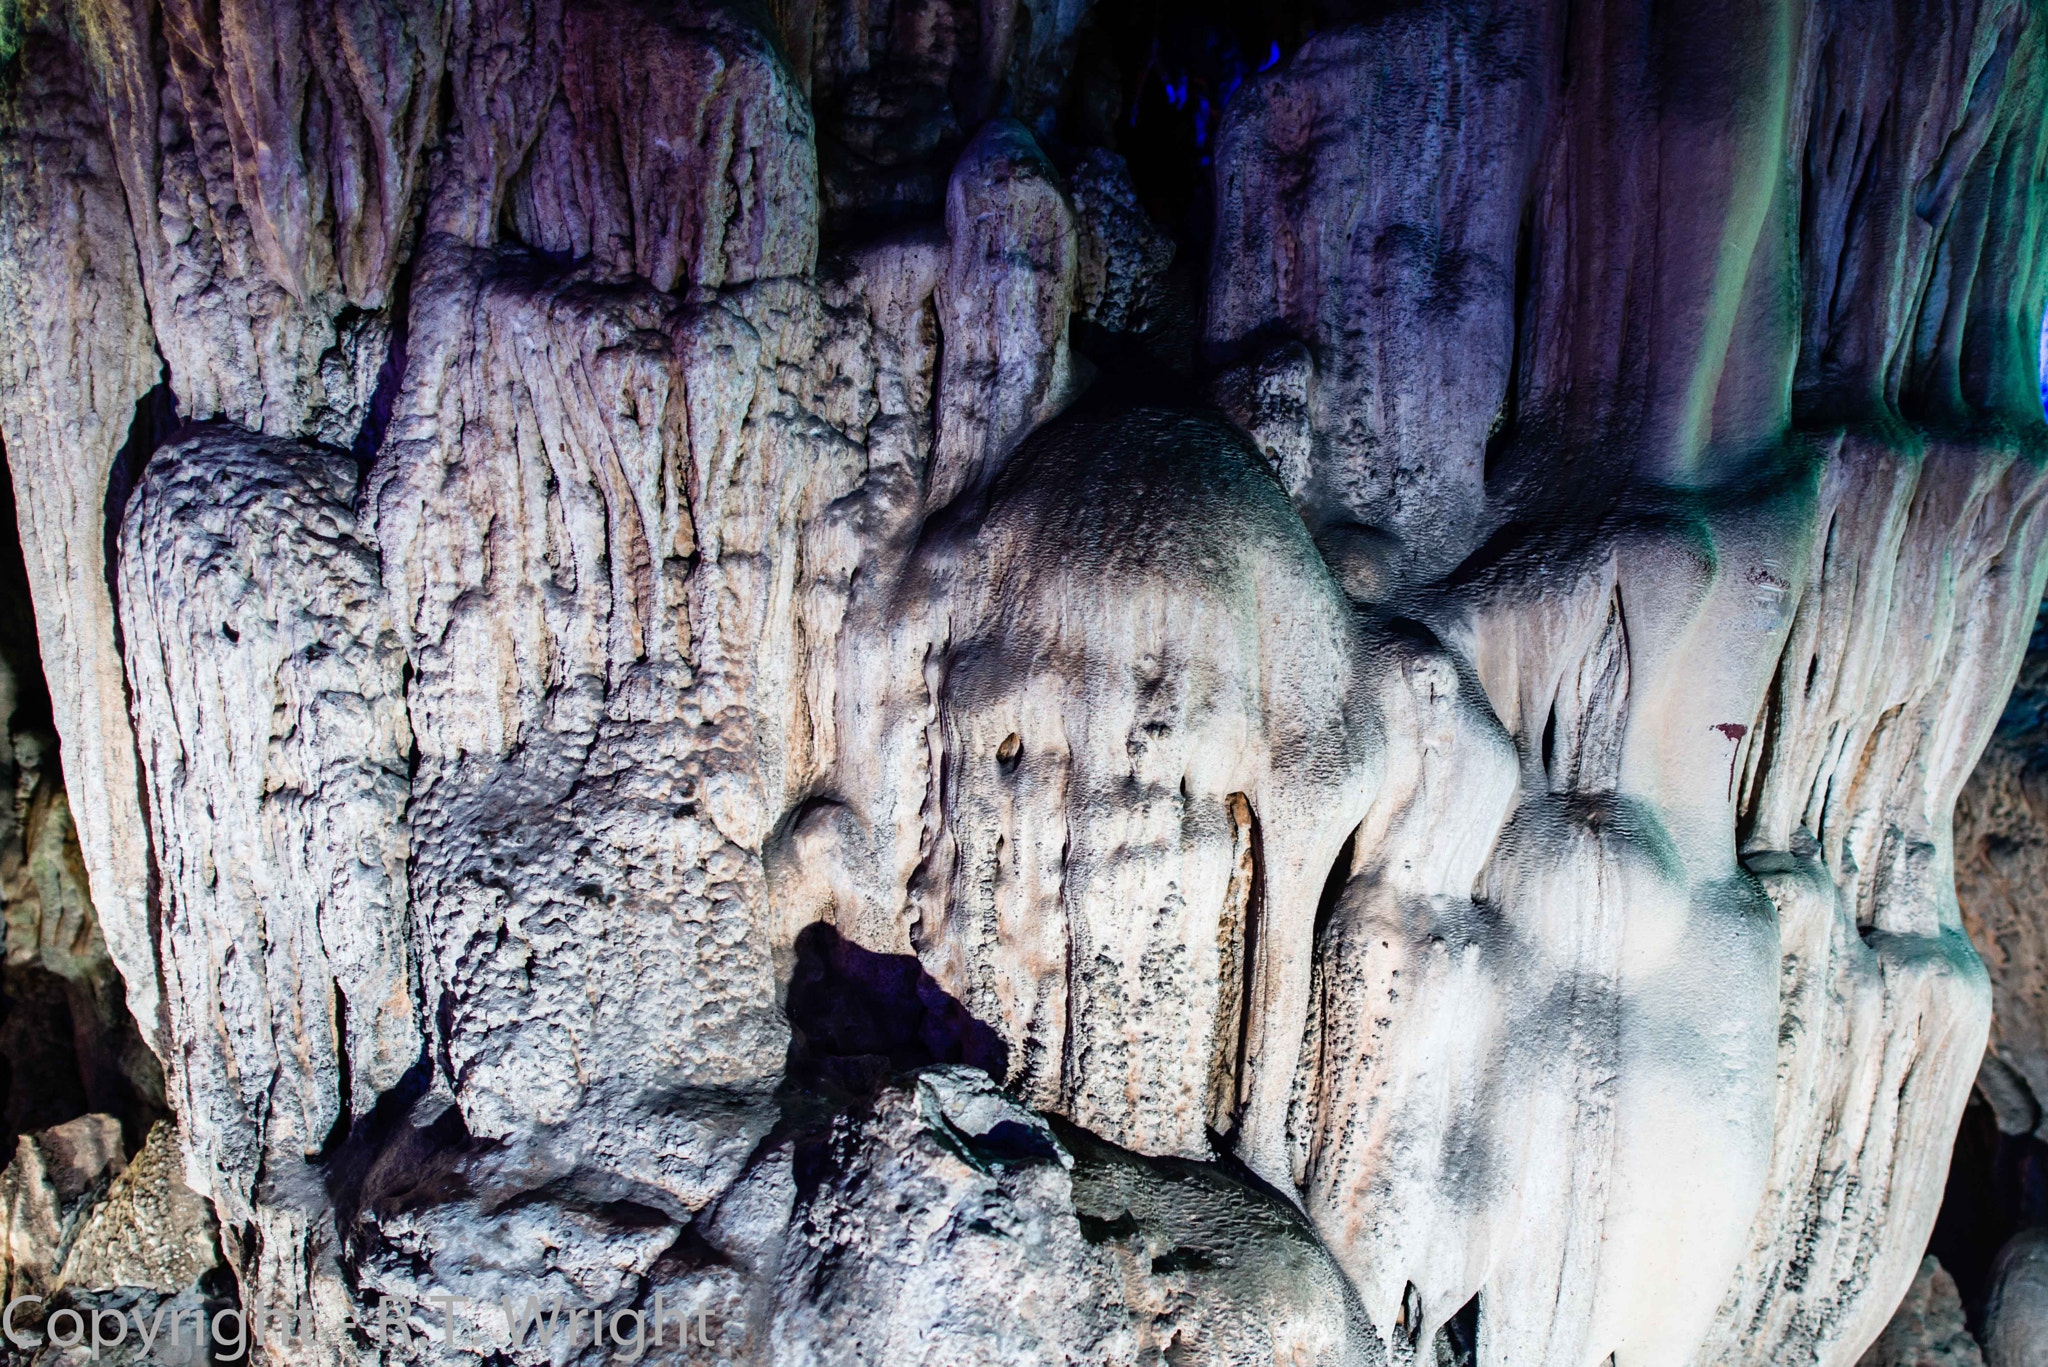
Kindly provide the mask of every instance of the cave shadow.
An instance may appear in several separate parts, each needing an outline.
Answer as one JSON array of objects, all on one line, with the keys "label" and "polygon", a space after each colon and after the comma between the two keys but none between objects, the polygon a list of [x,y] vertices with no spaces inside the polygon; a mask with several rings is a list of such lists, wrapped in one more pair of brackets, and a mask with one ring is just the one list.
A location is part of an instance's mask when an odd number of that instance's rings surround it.
[{"label": "cave shadow", "polygon": [[2008,1136],[1999,1131],[1992,1108],[1973,1095],[1959,1125],[1943,1200],[1927,1249],[1954,1278],[1970,1330],[1981,1341],[1985,1328],[1983,1314],[1996,1256],[2007,1241],[2022,1230],[2048,1224],[2048,1146],[2030,1134]]},{"label": "cave shadow", "polygon": [[1008,1076],[1008,1049],[1002,1038],[927,974],[915,956],[877,953],[847,939],[826,922],[808,925],[795,939],[795,962],[785,1000],[792,1037],[785,1072],[786,1084],[829,1095],[854,1098],[871,1096],[892,1077],[933,1065],[960,1064],[979,1068],[1001,1084]]}]

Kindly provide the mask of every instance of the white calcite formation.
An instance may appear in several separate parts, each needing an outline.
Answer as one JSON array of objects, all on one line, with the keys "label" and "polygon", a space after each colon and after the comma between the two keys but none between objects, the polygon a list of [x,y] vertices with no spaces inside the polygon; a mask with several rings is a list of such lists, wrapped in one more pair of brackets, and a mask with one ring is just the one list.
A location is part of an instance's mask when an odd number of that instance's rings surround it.
[{"label": "white calcite formation", "polygon": [[[1236,90],[1208,144],[1206,220],[1177,243],[1147,212],[1145,167],[1075,139],[1102,17],[1075,3],[390,0],[364,5],[57,0],[0,13],[0,419],[79,839],[109,954],[165,1071],[187,1183],[211,1200],[241,1304],[304,1329],[255,1351],[273,1363],[481,1362],[504,1333],[501,1298],[701,1315],[705,1336],[647,1362],[1851,1366],[1914,1286],[1993,1002],[1955,894],[1951,810],[2012,685],[2048,578],[2048,437],[2037,388],[2048,22],[2017,0],[1871,10],[1857,3],[1415,6],[1323,25]],[[2000,1052],[2013,1109],[2048,1087],[2048,1066]],[[612,1350],[530,1340],[496,1361],[597,1361]]]}]

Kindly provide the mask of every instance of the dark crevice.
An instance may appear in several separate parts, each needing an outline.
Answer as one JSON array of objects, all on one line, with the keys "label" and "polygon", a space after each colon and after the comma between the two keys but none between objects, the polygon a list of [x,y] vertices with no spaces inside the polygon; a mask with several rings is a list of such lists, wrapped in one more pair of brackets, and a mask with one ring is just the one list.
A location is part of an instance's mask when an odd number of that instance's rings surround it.
[{"label": "dark crevice", "polygon": [[321,1147],[320,1156],[323,1160],[335,1153],[346,1140],[353,1125],[352,1099],[353,1095],[352,1063],[349,1051],[348,1001],[340,984],[336,981],[333,985],[334,1013],[333,1024],[337,1070],[338,1106],[335,1120]]},{"label": "dark crevice", "polygon": [[[418,738],[419,729],[416,725],[409,727],[409,745],[406,761],[406,775],[408,795],[406,816],[409,824],[412,816],[411,806],[421,764],[421,752]],[[409,717],[411,712],[410,703],[411,690],[415,679],[415,673],[411,661],[407,660],[401,664],[399,696],[405,701]],[[409,885],[411,874],[411,857],[409,854],[407,873]]]},{"label": "dark crevice", "polygon": [[[381,450],[398,394],[405,377],[409,354],[410,299],[417,261],[416,252],[407,254],[397,272],[385,310],[390,341],[360,428],[350,447],[359,469],[359,483],[366,480]],[[412,235],[416,244],[424,232],[425,203],[423,196]]]},{"label": "dark crevice", "polygon": [[1403,1344],[1412,1347],[1419,1339],[1421,1333],[1423,1314],[1420,1295],[1414,1283],[1410,1281],[1404,1287],[1396,1333]]},{"label": "dark crevice", "polygon": [[1783,728],[1783,702],[1788,655],[1781,653],[1775,673],[1764,695],[1760,713],[1751,734],[1751,761],[1746,767],[1747,782],[1739,794],[1735,813],[1738,850],[1743,849],[1752,830],[1763,794],[1765,781],[1776,759],[1779,735]]},{"label": "dark crevice", "polygon": [[117,649],[121,649],[118,582],[119,538],[126,509],[152,456],[181,425],[177,404],[167,366],[158,384],[137,402],[127,438],[114,459],[103,504],[103,565],[107,589],[116,609],[114,625]]},{"label": "dark crevice", "polygon": [[1458,1367],[1471,1367],[1477,1360],[1480,1312],[1481,1308],[1480,1296],[1476,1294],[1439,1329],[1438,1341],[1447,1352],[1440,1352],[1439,1361],[1446,1357]]},{"label": "dark crevice", "polygon": [[[346,1094],[336,1133],[317,1159],[322,1184],[333,1202],[337,1231],[348,1232],[365,1202],[390,1194],[368,1186],[373,1166],[390,1173],[419,1174],[427,1169],[426,1156],[462,1153],[474,1146],[457,1106],[449,1105],[430,1122],[414,1125],[415,1109],[432,1087],[434,1067],[427,1044],[412,1067],[360,1117],[351,1116]],[[410,1162],[391,1161],[394,1149],[401,1149]]]},{"label": "dark crevice", "polygon": [[1178,1273],[1210,1271],[1215,1265],[1215,1255],[1208,1250],[1190,1246],[1180,1246],[1152,1258],[1150,1271],[1156,1276],[1171,1275]]},{"label": "dark crevice", "polygon": [[1350,880],[1361,826],[1346,837],[1330,869],[1319,898],[1311,943],[1320,946],[1327,928]]},{"label": "dark crevice", "polygon": [[451,1085],[459,1083],[460,1078],[453,1064],[450,1046],[454,1031],[457,999],[452,991],[445,988],[440,993],[435,1014],[435,1031],[433,1047],[438,1053],[437,1061],[444,1076]]},{"label": "dark crevice", "polygon": [[1316,0],[1282,0],[1251,7],[1227,0],[1140,0],[1136,3],[1098,6],[1080,41],[1079,56],[1057,122],[1056,144],[1107,147],[1127,159],[1143,206],[1154,221],[1177,239],[1194,280],[1204,279],[1213,216],[1212,162],[1217,131],[1228,105],[1249,78],[1288,59],[1320,26],[1344,18]]},{"label": "dark crevice", "polygon": [[1991,1107],[1975,1096],[1965,1110],[1957,1135],[1941,1208],[1927,1249],[1954,1278],[1971,1332],[1983,1336],[1983,1312],[1994,1260],[2005,1243],[2021,1230],[2048,1224],[2048,1146],[2033,1136],[2001,1134]]},{"label": "dark crevice", "polygon": [[351,444],[351,453],[358,465],[360,478],[366,479],[380,451],[406,367],[409,332],[407,300],[410,266],[401,275],[394,293],[389,319],[390,335],[389,346],[370,399],[363,423]]},{"label": "dark crevice", "polygon": [[1141,1226],[1126,1208],[1116,1216],[1109,1218],[1098,1217],[1085,1212],[1078,1213],[1078,1220],[1083,1238],[1091,1244],[1098,1245],[1133,1239],[1141,1233]]},{"label": "dark crevice", "polygon": [[1526,353],[1533,319],[1534,287],[1535,198],[1532,194],[1525,204],[1517,237],[1512,298],[1510,369],[1499,415],[1487,440],[1483,456],[1482,479],[1490,486],[1497,480],[1519,434],[1521,392],[1526,383],[1528,361]]},{"label": "dark crevice", "polygon": [[[0,719],[14,733],[33,731],[55,735],[52,701],[40,653],[38,631],[21,538],[0,536],[0,656],[16,680],[13,716]],[[19,513],[4,444],[0,444],[0,524],[11,530],[19,529]]]},{"label": "dark crevice", "polygon": [[[1219,1147],[1227,1146],[1234,1137],[1239,1119],[1238,1111],[1249,1088],[1249,1056],[1251,1052],[1253,1023],[1251,1010],[1258,967],[1257,955],[1266,902],[1265,873],[1266,867],[1261,820],[1248,795],[1232,795],[1242,798],[1250,854],[1251,884],[1242,909],[1242,923],[1238,928],[1235,1018],[1226,1025],[1235,1032],[1229,1070],[1231,1093],[1227,1099],[1230,1123]],[[1070,1011],[1068,1029],[1072,1028]]]}]

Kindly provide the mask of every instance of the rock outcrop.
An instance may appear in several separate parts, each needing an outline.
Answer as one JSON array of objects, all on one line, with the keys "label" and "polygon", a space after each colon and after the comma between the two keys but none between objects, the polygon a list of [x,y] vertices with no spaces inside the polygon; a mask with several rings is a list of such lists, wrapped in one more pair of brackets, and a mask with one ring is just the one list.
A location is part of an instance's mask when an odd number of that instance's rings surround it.
[{"label": "rock outcrop", "polygon": [[[1995,1000],[1953,883],[2025,802],[2032,769],[1999,760],[1957,855],[1951,813],[2015,677],[2048,580],[2048,436],[2039,389],[2048,19],[2023,0],[1870,11],[1861,3],[1329,6],[1254,70],[1236,55],[1195,95],[1189,67],[1235,46],[1162,38],[1114,80],[1111,23],[1078,3],[389,0],[368,6],[56,0],[30,12],[0,75],[0,418],[90,900],[167,1085],[185,1181],[210,1202],[236,1298],[269,1362],[597,1360],[636,1325],[654,1361],[1812,1365],[1908,1359],[1943,1293],[1921,1260]],[[158,1136],[76,1235],[80,1282],[169,1302],[219,1292]],[[1157,138],[1104,145],[1160,101],[1194,115],[1197,228],[1154,217]],[[2001,1019],[1990,1077],[2013,1124],[2042,1124],[2024,1005]],[[2031,928],[1995,942],[2000,1002],[2039,993]],[[513,1311],[566,1304],[570,1344]],[[126,1243],[113,1228],[132,1207],[166,1232]]]},{"label": "rock outcrop", "polygon": [[2048,1232],[2033,1228],[2015,1236],[1998,1254],[1983,1313],[1986,1367],[2032,1367],[2048,1359]]},{"label": "rock outcrop", "polygon": [[1994,1007],[1990,1042],[1978,1083],[1994,1108],[2001,1131],[2016,1135],[2035,1134],[2043,1121],[2042,1100],[2048,1097],[2048,1001],[2043,998],[2042,972],[2048,969],[2048,901],[2048,789],[2043,788],[2048,696],[2048,650],[2039,628],[1999,727],[1957,801],[1957,890],[1964,923],[1983,957],[1993,985]]},{"label": "rock outcrop", "polygon": [[43,1367],[84,1362],[195,1367],[211,1360],[202,1327],[226,1305],[209,1292],[220,1270],[213,1208],[181,1181],[183,1164],[173,1126],[159,1122],[131,1161],[124,1158],[121,1122],[111,1115],[89,1114],[17,1141],[15,1154],[0,1176],[0,1286],[7,1298],[6,1360]]},{"label": "rock outcrop", "polygon": [[1966,1325],[1963,1310],[1954,1281],[1931,1255],[1924,1260],[1906,1297],[1883,1332],[1862,1358],[1858,1367],[1982,1367],[1984,1357]]},{"label": "rock outcrop", "polygon": [[106,1115],[86,1115],[36,1134],[19,1136],[10,1162],[0,1173],[0,1216],[5,1222],[4,1287],[9,1303],[19,1298],[45,1295],[57,1289],[67,1260],[89,1213],[124,1167],[119,1123]]},{"label": "rock outcrop", "polygon": [[153,1128],[143,1146],[110,1183],[103,1199],[84,1213],[61,1266],[56,1286],[75,1292],[137,1287],[171,1296],[196,1286],[219,1263],[212,1207],[184,1184],[175,1131],[165,1122]]}]

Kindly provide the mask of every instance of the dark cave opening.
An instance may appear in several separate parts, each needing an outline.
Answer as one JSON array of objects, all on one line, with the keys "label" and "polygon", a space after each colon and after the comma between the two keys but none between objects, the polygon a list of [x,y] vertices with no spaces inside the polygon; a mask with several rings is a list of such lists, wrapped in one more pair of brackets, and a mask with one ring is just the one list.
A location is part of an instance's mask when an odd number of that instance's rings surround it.
[{"label": "dark cave opening", "polygon": [[1956,1139],[1943,1200],[1928,1250],[1954,1278],[1971,1331],[1982,1338],[1985,1298],[1991,1287],[1993,1265],[2001,1248],[2019,1231],[2048,1224],[2048,1146],[2032,1135],[2010,1135],[1999,1132],[1991,1106],[1975,1096],[1965,1110]]},{"label": "dark cave opening", "polygon": [[914,955],[885,954],[866,949],[823,922],[807,926],[795,939],[795,965],[787,990],[786,1012],[792,1029],[787,1078],[795,1084],[830,1095],[867,1096],[891,1077],[938,1064],[967,1064],[1002,1082],[1009,1073],[1009,1049],[1000,1036],[937,983]]},{"label": "dark cave opening", "polygon": [[1149,0],[1140,4],[1103,6],[1081,36],[1075,71],[1057,129],[1059,137],[1075,146],[1106,146],[1127,159],[1148,213],[1176,238],[1197,282],[1207,255],[1213,208],[1212,157],[1224,109],[1249,76],[1278,64],[1314,33],[1318,6],[1298,0],[1248,7],[1225,0],[1190,0],[1189,4]]}]

